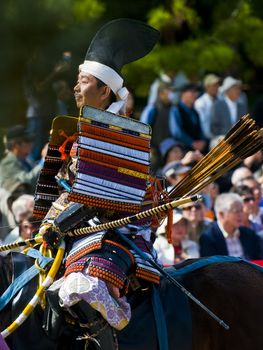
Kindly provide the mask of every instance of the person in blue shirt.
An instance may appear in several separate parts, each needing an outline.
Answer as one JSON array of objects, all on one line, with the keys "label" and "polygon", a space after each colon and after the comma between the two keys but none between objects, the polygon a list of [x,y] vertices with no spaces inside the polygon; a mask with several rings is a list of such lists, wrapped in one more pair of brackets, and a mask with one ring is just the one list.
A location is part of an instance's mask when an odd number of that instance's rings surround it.
[{"label": "person in blue shirt", "polygon": [[207,141],[203,133],[200,123],[198,112],[194,108],[194,103],[198,96],[198,87],[194,84],[189,83],[184,86],[181,90],[181,94],[179,102],[177,105],[172,107],[169,117],[169,129],[172,136],[174,138],[186,146],[186,148],[193,150],[197,150],[201,152],[206,152]]}]

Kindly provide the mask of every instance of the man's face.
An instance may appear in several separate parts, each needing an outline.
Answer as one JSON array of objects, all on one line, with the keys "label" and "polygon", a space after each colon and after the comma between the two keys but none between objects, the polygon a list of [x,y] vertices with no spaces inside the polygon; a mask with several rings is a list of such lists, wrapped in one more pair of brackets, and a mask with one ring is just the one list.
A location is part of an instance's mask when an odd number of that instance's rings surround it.
[{"label": "man's face", "polygon": [[181,98],[182,102],[183,102],[188,106],[193,106],[193,105],[195,101],[198,97],[198,91],[194,90],[188,90],[186,91],[181,94]]},{"label": "man's face", "polygon": [[204,219],[204,215],[203,210],[201,203],[193,203],[189,204],[185,204],[182,209],[183,216],[192,223],[199,223]]},{"label": "man's face", "polygon": [[180,160],[183,158],[184,154],[182,147],[174,145],[168,152],[166,158],[166,163],[168,164],[170,162]]},{"label": "man's face", "polygon": [[161,102],[166,105],[170,104],[171,100],[170,102],[170,96],[171,90],[167,88],[165,88],[158,92],[158,97]]},{"label": "man's face", "polygon": [[211,84],[207,86],[206,87],[206,91],[210,96],[215,97],[217,96],[219,87],[219,83],[215,83],[217,84]]},{"label": "man's face", "polygon": [[226,92],[227,97],[231,100],[234,101],[235,101],[240,97],[241,93],[241,86],[237,85],[232,86],[230,89],[229,88]]},{"label": "man's face", "polygon": [[253,214],[255,211],[255,205],[256,207],[255,201],[255,197],[253,196],[253,192],[252,194],[248,194],[241,196],[243,200],[243,209],[245,214],[248,215]]},{"label": "man's face", "polygon": [[30,153],[32,149],[32,142],[24,141],[19,141],[21,142],[16,142],[13,147],[13,152],[15,152],[15,153],[18,158],[25,159]]},{"label": "man's face", "polygon": [[171,237],[172,241],[173,244],[177,244],[181,242],[186,237],[187,233],[187,225],[186,220],[183,219],[178,222],[173,224],[172,229],[172,233]]},{"label": "man's face", "polygon": [[261,202],[262,195],[261,186],[256,179],[250,178],[249,180],[249,178],[242,181],[242,184],[248,186],[251,190],[252,188],[254,198],[255,200],[255,206],[259,206],[260,200]]},{"label": "man's face", "polygon": [[19,225],[19,229],[21,238],[25,240],[28,239],[32,238],[32,234],[34,229],[34,226],[27,220],[23,220],[21,224]]},{"label": "man's face", "polygon": [[97,108],[102,108],[104,100],[102,99],[104,87],[102,87],[98,88],[97,84],[97,80],[93,75],[86,73],[85,74],[80,72],[78,76],[77,84],[74,88],[74,93],[77,107],[80,108],[86,105]]},{"label": "man's face", "polygon": [[[228,233],[231,233],[231,231],[235,230],[241,226],[243,222],[243,207],[242,203],[238,202],[234,202],[231,206],[229,210],[219,213],[219,218],[221,223]],[[230,232],[227,231],[230,230]]]}]

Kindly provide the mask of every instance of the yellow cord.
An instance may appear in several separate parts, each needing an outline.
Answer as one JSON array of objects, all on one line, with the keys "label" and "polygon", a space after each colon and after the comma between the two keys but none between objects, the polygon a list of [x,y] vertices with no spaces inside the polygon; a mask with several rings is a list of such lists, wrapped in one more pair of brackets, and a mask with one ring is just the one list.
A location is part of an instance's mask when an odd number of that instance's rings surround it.
[{"label": "yellow cord", "polygon": [[48,287],[52,284],[57,273],[61,265],[63,258],[65,250],[65,245],[64,241],[62,241],[58,249],[56,256],[47,276],[43,282],[38,288],[35,294],[28,304],[26,306],[19,316],[17,317],[15,321],[3,331],[1,333],[2,337],[5,338],[13,332],[27,319],[30,314],[35,308],[39,301],[42,295]]}]

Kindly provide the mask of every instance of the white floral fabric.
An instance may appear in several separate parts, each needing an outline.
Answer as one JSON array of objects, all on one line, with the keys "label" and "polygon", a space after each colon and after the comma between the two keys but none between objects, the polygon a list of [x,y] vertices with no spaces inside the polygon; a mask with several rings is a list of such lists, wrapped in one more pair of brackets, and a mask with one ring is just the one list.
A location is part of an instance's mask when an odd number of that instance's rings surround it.
[{"label": "white floral fabric", "polygon": [[116,300],[109,294],[107,287],[104,281],[98,279],[98,278],[86,275],[80,272],[73,272],[65,278],[64,276],[59,280],[53,283],[50,289],[55,290],[59,289],[60,305],[67,309],[81,300],[85,300],[91,307],[100,312],[104,319],[114,328],[121,331],[129,322],[131,317],[131,311],[130,306],[125,297],[120,298]]}]

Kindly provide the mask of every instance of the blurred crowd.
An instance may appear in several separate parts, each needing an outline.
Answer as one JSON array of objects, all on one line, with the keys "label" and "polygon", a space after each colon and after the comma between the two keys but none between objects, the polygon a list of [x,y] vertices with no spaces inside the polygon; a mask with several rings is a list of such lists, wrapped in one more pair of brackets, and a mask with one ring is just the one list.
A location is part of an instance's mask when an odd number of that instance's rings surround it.
[{"label": "blurred crowd", "polygon": [[[260,127],[262,125],[260,101],[250,110],[245,92],[241,80],[229,75],[223,79],[215,74],[207,74],[201,83],[191,82],[182,71],[177,74],[161,74],[150,87],[147,104],[141,113],[140,120],[151,125],[152,133],[151,162],[153,175],[164,179],[167,192],[179,183],[189,172],[194,165],[200,160],[218,143],[241,116],[251,111]],[[189,258],[214,255],[229,255],[242,257],[251,260],[263,259],[263,203],[262,196],[263,174],[263,153],[259,150],[256,154],[244,160],[242,164],[232,170],[202,190],[202,202],[187,204],[174,211],[171,230],[171,241],[167,239],[168,223],[166,219],[156,231],[155,246],[162,264],[173,264]],[[34,221],[33,216],[34,194],[39,174],[43,166],[47,150],[48,135],[53,115],[69,115],[73,113],[74,98],[72,90],[67,80],[60,74],[70,69],[70,53],[64,52],[62,61],[55,65],[44,79],[34,76],[32,69],[28,77],[26,93],[28,104],[25,125],[14,125],[6,131],[4,138],[5,153],[0,162],[0,243],[5,244],[32,237],[41,223]],[[130,118],[133,114],[134,96],[130,95],[128,109]],[[52,108],[48,101],[52,94]]]},{"label": "blurred crowd", "polygon": [[[161,74],[153,83],[149,91],[148,102],[141,114],[140,120],[151,125],[152,129],[152,169],[156,176],[165,177],[168,192],[189,173],[192,167],[208,153],[225,135],[241,116],[251,112],[260,126],[262,125],[261,113],[259,101],[250,111],[246,94],[241,80],[231,76],[223,78],[215,74],[207,74],[199,84],[190,81],[181,71],[178,75],[173,73]],[[203,199],[201,203],[187,204],[174,211],[172,228],[167,228],[168,224],[166,220],[157,230],[155,245],[162,263],[167,264],[172,264],[186,259],[214,255],[228,255],[241,257],[251,260],[263,259],[263,212],[262,189],[263,154],[260,150],[241,164],[225,174],[221,178],[207,186],[201,193]],[[172,233],[170,243],[167,238],[167,232],[171,229]]]},{"label": "blurred crowd", "polygon": [[33,217],[34,197],[35,190],[39,174],[44,164],[44,160],[47,152],[47,146],[53,118],[59,115],[77,115],[78,112],[75,106],[74,99],[73,88],[69,78],[69,73],[71,69],[71,52],[67,51],[63,52],[56,63],[51,60],[40,50],[36,50],[30,57],[25,72],[24,84],[25,98],[27,102],[25,121],[23,125],[18,124],[12,126],[5,132],[3,141],[4,149],[4,153],[0,163],[0,240],[1,244],[8,244],[18,240],[31,238],[38,229],[40,222],[36,222]]}]

